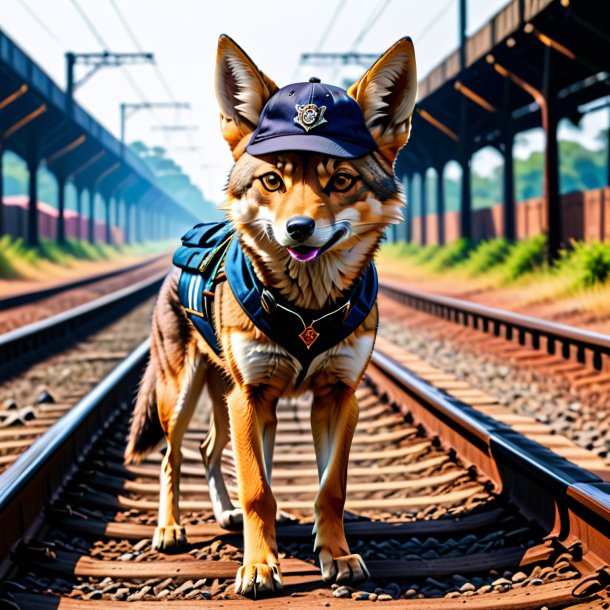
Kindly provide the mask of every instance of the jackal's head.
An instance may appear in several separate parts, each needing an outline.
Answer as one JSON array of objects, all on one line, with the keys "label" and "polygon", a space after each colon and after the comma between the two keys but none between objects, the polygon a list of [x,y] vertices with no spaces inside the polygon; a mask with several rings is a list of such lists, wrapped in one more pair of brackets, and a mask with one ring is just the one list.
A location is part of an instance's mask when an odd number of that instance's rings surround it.
[{"label": "jackal's head", "polygon": [[412,42],[407,37],[398,41],[346,92],[313,79],[308,83],[298,83],[281,89],[255,66],[245,52],[228,37],[222,35],[219,41],[216,75],[216,92],[220,107],[222,132],[232,151],[235,162],[228,181],[226,207],[229,217],[241,234],[242,243],[264,283],[277,289],[295,304],[315,309],[336,298],[357,279],[375,252],[386,227],[401,222],[404,198],[393,171],[394,162],[399,151],[408,140],[416,94],[416,66]]}]

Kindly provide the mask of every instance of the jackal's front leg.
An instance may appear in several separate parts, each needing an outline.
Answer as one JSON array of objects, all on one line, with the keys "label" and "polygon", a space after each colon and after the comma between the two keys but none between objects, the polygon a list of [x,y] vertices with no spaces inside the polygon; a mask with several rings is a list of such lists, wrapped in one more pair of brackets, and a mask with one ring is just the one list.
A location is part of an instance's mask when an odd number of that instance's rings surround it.
[{"label": "jackal's front leg", "polygon": [[315,536],[314,549],[318,554],[322,576],[325,581],[335,581],[341,583],[356,583],[368,579],[369,573],[360,555],[350,553],[344,531],[343,515],[346,497],[347,469],[351,444],[359,413],[358,404],[353,390],[346,387],[326,386],[315,391],[311,419],[320,484],[320,488],[315,500]]},{"label": "jackal's front leg", "polygon": [[235,386],[228,398],[232,445],[236,461],[239,499],[243,511],[244,541],[244,565],[238,570],[235,587],[236,593],[246,595],[272,592],[283,588],[275,532],[276,503],[269,484],[265,470],[265,458],[263,454],[263,437],[267,434],[275,434],[275,408],[276,400],[266,400],[263,394],[254,399],[252,393]]}]

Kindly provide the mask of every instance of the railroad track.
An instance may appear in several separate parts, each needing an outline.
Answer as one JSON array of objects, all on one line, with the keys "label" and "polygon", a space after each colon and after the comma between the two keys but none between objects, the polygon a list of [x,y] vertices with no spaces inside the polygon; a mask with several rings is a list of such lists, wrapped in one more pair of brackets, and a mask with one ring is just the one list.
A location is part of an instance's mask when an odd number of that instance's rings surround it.
[{"label": "railroad track", "polygon": [[[7,557],[2,567],[1,608],[36,610],[121,608],[127,599],[130,609],[248,607],[342,608],[358,601],[366,607],[384,600],[399,600],[396,608],[608,608],[610,545],[610,497],[603,479],[559,455],[566,445],[544,446],[535,440],[549,441],[543,431],[519,421],[511,428],[496,407],[436,372],[403,349],[382,339],[378,344],[364,384],[359,390],[361,415],[351,453],[346,528],[353,552],[361,552],[371,571],[372,581],[355,589],[323,585],[311,551],[312,509],[317,480],[311,442],[307,399],[280,403],[273,487],[281,509],[291,514],[293,521],[278,525],[278,539],[286,588],[282,597],[254,602],[237,598],[231,586],[241,555],[241,535],[221,530],[214,522],[198,450],[206,425],[205,405],[185,440],[181,505],[191,547],[172,558],[153,551],[150,545],[156,514],[160,453],[152,454],[142,465],[125,467],[121,460],[128,422],[130,398],[147,356],[147,344],[143,344],[47,434],[39,439],[0,480],[0,556]],[[224,454],[229,486],[234,491],[231,447]]]},{"label": "railroad track", "polygon": [[68,345],[103,327],[144,300],[156,294],[169,269],[156,270],[152,275],[129,286],[50,317],[15,329],[0,335],[0,381],[12,377],[32,364],[49,356]]},{"label": "railroad track", "polygon": [[150,258],[137,264],[118,269],[111,272],[87,277],[75,282],[70,282],[44,290],[18,295],[0,300],[0,334],[8,333],[24,326],[42,321],[48,318],[92,301],[132,285],[161,271],[169,269],[169,262],[167,254]]},{"label": "railroad track", "polygon": [[165,275],[165,271],[160,273],[153,267],[151,276],[130,286],[42,321],[18,329],[0,336],[0,456],[0,472],[5,470],[42,435],[61,418],[117,364],[127,356],[149,333],[153,300]]},{"label": "railroad track", "polygon": [[597,371],[603,370],[610,353],[610,336],[513,312],[485,306],[477,303],[439,295],[412,290],[398,284],[385,281],[380,283],[380,292],[409,307],[451,322],[457,323],[508,341],[515,341],[521,346],[526,346],[535,350],[544,350],[551,356],[559,355],[566,360],[573,360],[581,364],[587,364]]},{"label": "railroad track", "polygon": [[607,356],[610,345],[610,336],[582,330],[578,328],[486,307],[466,301],[404,289],[401,285],[384,282],[381,287],[380,304],[381,317],[385,322],[381,329],[383,334],[392,337],[406,349],[414,352],[444,371],[456,373],[460,379],[497,396],[517,414],[534,416],[539,422],[550,426],[551,432],[565,435],[582,447],[593,451],[610,465],[610,413],[606,407],[610,398],[610,366]]},{"label": "railroad track", "polygon": [[26,292],[7,297],[0,298],[0,310],[3,310],[28,304],[37,303],[43,299],[61,294],[79,288],[104,281],[116,277],[129,274],[135,271],[142,270],[149,266],[154,264],[165,258],[167,254],[161,254],[146,259],[146,260],[124,267],[107,272],[92,275],[82,278],[62,283],[48,288]]}]

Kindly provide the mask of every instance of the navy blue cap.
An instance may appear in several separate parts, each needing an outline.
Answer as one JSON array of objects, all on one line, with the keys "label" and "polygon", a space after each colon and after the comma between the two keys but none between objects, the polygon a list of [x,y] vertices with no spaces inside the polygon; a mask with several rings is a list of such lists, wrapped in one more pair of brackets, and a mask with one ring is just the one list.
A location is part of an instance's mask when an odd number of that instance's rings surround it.
[{"label": "navy blue cap", "polygon": [[366,126],[362,111],[358,103],[341,88],[321,83],[319,78],[313,78],[308,82],[289,85],[277,91],[268,101],[263,109],[257,126],[245,151],[254,156],[284,151],[293,150],[316,152],[331,156],[345,158],[355,158],[360,157],[376,149],[376,144]]}]

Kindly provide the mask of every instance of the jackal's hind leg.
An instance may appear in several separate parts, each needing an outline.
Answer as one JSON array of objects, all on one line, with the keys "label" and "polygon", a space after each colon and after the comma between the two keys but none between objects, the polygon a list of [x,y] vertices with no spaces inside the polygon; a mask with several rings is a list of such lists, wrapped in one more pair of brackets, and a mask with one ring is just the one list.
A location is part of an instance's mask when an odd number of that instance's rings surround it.
[{"label": "jackal's hind leg", "polygon": [[179,392],[169,384],[158,383],[157,392],[160,421],[167,441],[167,449],[161,464],[158,525],[153,536],[153,548],[166,552],[173,552],[182,549],[186,543],[186,536],[184,528],[180,526],[179,513],[179,489],[182,440],[198,401],[206,377],[207,363],[199,354],[192,360],[186,359]]},{"label": "jackal's hind leg", "polygon": [[207,477],[210,497],[216,519],[223,528],[230,530],[240,530],[243,526],[243,515],[241,509],[235,507],[228,493],[224,479],[221,462],[223,451],[229,439],[229,416],[225,396],[229,388],[219,372],[214,371],[208,376],[207,389],[212,405],[208,434],[200,446],[200,450],[205,468]]}]

